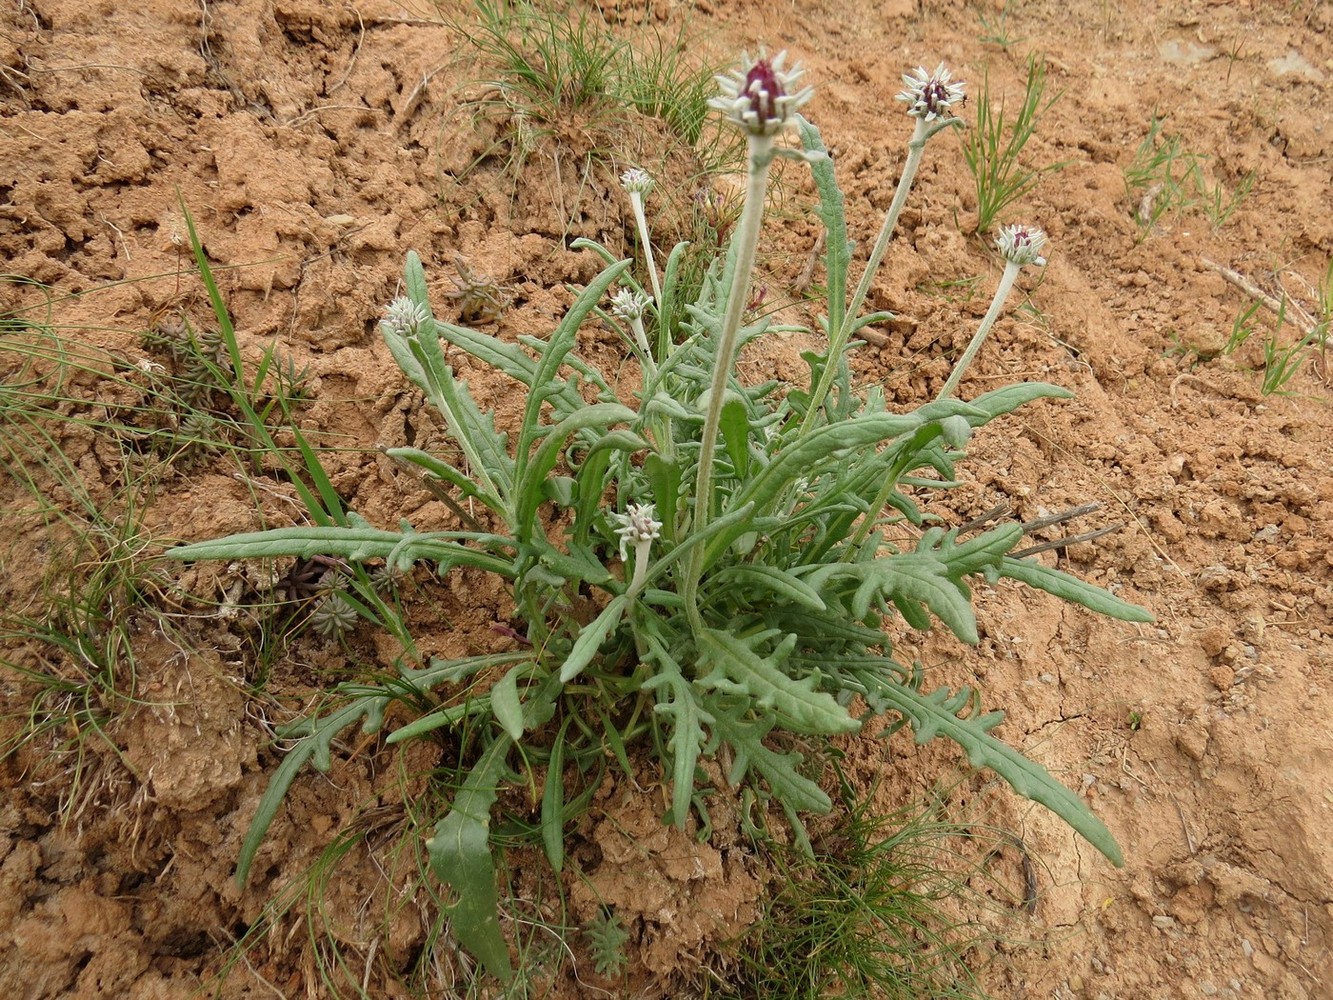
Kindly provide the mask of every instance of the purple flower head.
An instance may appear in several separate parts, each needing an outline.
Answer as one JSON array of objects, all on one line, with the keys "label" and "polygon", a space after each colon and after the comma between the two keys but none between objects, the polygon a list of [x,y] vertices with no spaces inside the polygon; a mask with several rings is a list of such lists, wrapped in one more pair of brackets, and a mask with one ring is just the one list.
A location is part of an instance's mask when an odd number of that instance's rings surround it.
[{"label": "purple flower head", "polygon": [[903,75],[902,79],[907,88],[898,94],[895,99],[909,103],[908,114],[913,117],[922,118],[928,122],[938,118],[951,117],[950,106],[965,99],[964,81],[952,82],[952,74],[941,61],[934,73],[929,73],[919,66],[914,73]]}]

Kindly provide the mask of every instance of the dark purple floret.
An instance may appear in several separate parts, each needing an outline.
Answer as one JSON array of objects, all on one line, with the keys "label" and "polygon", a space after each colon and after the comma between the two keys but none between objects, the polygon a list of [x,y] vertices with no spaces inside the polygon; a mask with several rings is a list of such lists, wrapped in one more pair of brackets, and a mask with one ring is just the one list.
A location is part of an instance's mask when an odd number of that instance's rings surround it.
[{"label": "dark purple floret", "polygon": [[923,86],[921,99],[928,113],[943,117],[952,99],[947,85],[934,77],[933,77]]},{"label": "dark purple floret", "polygon": [[749,96],[750,108],[757,117],[759,123],[769,122],[779,118],[777,99],[785,95],[783,87],[768,59],[759,59],[749,71],[746,77],[743,93]]}]

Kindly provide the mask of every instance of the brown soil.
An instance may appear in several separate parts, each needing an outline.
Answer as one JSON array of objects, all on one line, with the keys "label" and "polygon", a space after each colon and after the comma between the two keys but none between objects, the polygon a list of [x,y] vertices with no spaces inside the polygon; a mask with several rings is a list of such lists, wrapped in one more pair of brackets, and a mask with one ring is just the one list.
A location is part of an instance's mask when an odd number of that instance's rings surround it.
[{"label": "brown soil", "polygon": [[[1050,266],[1026,281],[969,377],[968,390],[1038,376],[1074,389],[1077,400],[1029,407],[975,439],[955,505],[965,518],[1005,500],[1022,520],[1095,500],[1122,531],[1062,553],[1067,568],[1155,611],[1153,627],[1104,621],[1017,586],[980,592],[981,646],[973,651],[933,634],[902,639],[945,683],[977,683],[1008,718],[999,733],[1082,791],[1122,844],[1128,865],[1117,871],[1049,816],[978,775],[965,779],[961,797],[1019,835],[1038,864],[1038,906],[997,926],[1005,942],[975,956],[984,983],[997,997],[1333,997],[1333,746],[1326,720],[1333,715],[1333,481],[1324,358],[1312,355],[1280,395],[1262,395],[1262,330],[1235,354],[1219,353],[1248,298],[1210,260],[1308,308],[1333,249],[1333,8],[1326,3],[1036,1],[1009,8],[1010,49],[981,39],[1003,5],[952,2],[619,4],[602,5],[628,32],[688,26],[708,52],[789,47],[819,90],[808,111],[834,149],[858,245],[868,247],[896,180],[910,123],[892,99],[904,69],[946,60],[977,94],[982,74],[1015,105],[1029,52],[1046,52],[1059,99],[1027,148],[1031,165],[1062,163],[1007,217],[1039,223],[1051,234]],[[546,330],[594,262],[564,247],[575,234],[633,247],[615,165],[583,171],[588,129],[541,146],[517,174],[489,161],[461,185],[450,180],[486,147],[488,125],[460,111],[479,72],[463,39],[425,4],[236,0],[199,5],[26,0],[0,12],[0,240],[6,270],[52,287],[54,320],[97,361],[72,387],[112,416],[131,402],[99,390],[98,370],[126,372],[143,353],[139,333],[181,312],[206,323],[209,307],[184,263],[178,193],[193,213],[247,351],[273,343],[312,374],[305,429],[339,448],[329,465],[346,503],[377,525],[442,523],[448,512],[372,450],[435,434],[374,331],[410,248],[421,252],[442,310],[457,256],[509,289],[495,329],[507,336]],[[363,834],[325,885],[327,933],[356,959],[341,975],[377,996],[399,995],[383,973],[421,949],[432,915],[412,856],[384,858],[425,761],[343,746],[329,774],[299,779],[242,891],[231,880],[241,837],[276,761],[268,720],[289,719],[308,692],[351,662],[391,661],[390,644],[362,629],[347,650],[308,634],[283,648],[257,701],[246,624],[195,608],[175,633],[132,622],[136,696],[75,756],[64,731],[30,742],[0,766],[0,992],[12,997],[175,997],[220,988],[224,996],[321,996],[320,958],[293,912],[274,923],[216,987],[227,947],[345,826]],[[766,875],[725,832],[704,846],[659,825],[661,799],[607,784],[574,849],[589,878],[570,894],[571,924],[612,902],[635,932],[629,981],[600,979],[584,960],[566,995],[687,995],[698,963],[755,919]],[[899,314],[861,355],[860,378],[881,379],[903,406],[937,389],[989,298],[998,270],[983,244],[970,237],[977,201],[953,135],[934,141],[872,304]],[[205,466],[162,482],[145,526],[157,545],[290,521],[297,511],[290,488]],[[1172,212],[1143,240],[1123,178],[1154,112],[1230,191],[1252,170],[1254,189],[1221,227],[1200,211]],[[430,654],[501,647],[502,599],[470,580],[420,581],[413,628]],[[890,767],[899,801],[925,791],[952,754],[916,751],[903,737],[848,742],[850,771],[867,780]],[[814,246],[808,192],[794,179],[784,189],[785,231],[767,237],[766,294],[785,300]],[[3,600],[28,609],[60,540],[28,530],[9,495]],[[114,495],[123,452],[90,434],[62,442],[95,495]],[[200,566],[181,580],[202,601],[245,592],[254,567]],[[798,340],[771,340],[745,363],[798,378]],[[33,688],[6,670],[4,738],[24,724]],[[54,651],[31,642],[6,651],[5,662],[38,671],[62,669]],[[513,393],[469,370],[474,388],[504,415]],[[33,288],[8,285],[6,307],[34,306]],[[549,897],[528,897],[534,917],[560,918]]]}]

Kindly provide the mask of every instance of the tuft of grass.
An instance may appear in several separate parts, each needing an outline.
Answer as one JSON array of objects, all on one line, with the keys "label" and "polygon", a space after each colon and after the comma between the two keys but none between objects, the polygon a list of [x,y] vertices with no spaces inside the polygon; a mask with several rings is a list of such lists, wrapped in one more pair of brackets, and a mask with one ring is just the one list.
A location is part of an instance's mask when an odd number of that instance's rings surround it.
[{"label": "tuft of grass", "polygon": [[[1174,347],[1171,353],[1194,356],[1191,365],[1237,354],[1259,333],[1260,325],[1256,317],[1264,306],[1274,314],[1273,327],[1262,336],[1261,355],[1262,391],[1264,395],[1285,394],[1292,379],[1308,361],[1312,365],[1317,378],[1328,386],[1327,347],[1329,333],[1333,326],[1333,259],[1316,286],[1305,285],[1312,293],[1313,302],[1310,308],[1285,293],[1278,297],[1269,295],[1247,278],[1225,268],[1216,269],[1250,296],[1249,302],[1238,312],[1226,341],[1218,347],[1208,347],[1184,342],[1173,334]],[[1281,334],[1288,321],[1296,332],[1296,341],[1284,344]]]},{"label": "tuft of grass", "polygon": [[1164,119],[1154,112],[1146,135],[1140,143],[1130,164],[1124,171],[1126,193],[1133,207],[1134,217],[1140,228],[1139,242],[1148,238],[1168,214],[1200,210],[1215,231],[1227,223],[1251,191],[1256,179],[1254,170],[1245,174],[1231,192],[1219,181],[1210,179],[1207,169],[1208,157],[1185,149],[1179,136],[1163,134]]},{"label": "tuft of grass", "polygon": [[143,355],[95,346],[86,331],[58,326],[53,317],[60,301],[40,285],[13,275],[3,280],[39,292],[41,302],[0,316],[0,518],[14,529],[0,558],[8,592],[0,603],[0,671],[18,680],[27,702],[25,716],[0,747],[3,756],[35,742],[68,762],[69,786],[62,796],[62,817],[79,797],[92,739],[118,757],[119,747],[107,730],[122,711],[142,700],[136,636],[145,628],[170,634],[178,644],[189,645],[174,623],[184,613],[147,518],[159,494],[205,463],[229,462],[238,473],[253,476],[284,453],[275,436],[294,429],[297,410],[305,395],[305,375],[268,348],[254,366],[243,367],[233,331],[197,329],[187,318],[147,330],[140,339]]},{"label": "tuft of grass", "polygon": [[1261,390],[1263,395],[1286,394],[1288,384],[1308,359],[1326,343],[1327,325],[1317,326],[1292,343],[1284,347],[1279,336],[1286,322],[1288,302],[1284,297],[1281,301],[1276,318],[1274,331],[1265,338],[1262,345],[1263,355],[1262,383]]},{"label": "tuft of grass", "polygon": [[1014,37],[1007,21],[1009,11],[1005,8],[1001,8],[997,16],[989,18],[984,10],[978,10],[977,19],[982,30],[979,39],[983,44],[994,45],[1006,52],[1014,46],[1022,43],[1026,38]]},{"label": "tuft of grass", "polygon": [[716,998],[764,997],[768,1000],[820,1000],[829,996],[899,1000],[984,997],[965,959],[972,948],[992,933],[955,915],[958,896],[984,906],[992,906],[970,882],[985,878],[984,863],[995,851],[976,850],[976,845],[1006,842],[1005,835],[942,820],[933,807],[877,817],[869,804],[873,795],[857,795],[839,772],[844,817],[832,831],[814,843],[813,855],[773,849],[779,890],[767,903],[763,919],[735,944],[736,972],[715,977]]},{"label": "tuft of grass", "polygon": [[1007,115],[1004,97],[995,103],[990,87],[988,66],[975,101],[976,118],[975,127],[969,130],[963,144],[963,156],[975,183],[978,207],[977,233],[989,232],[1002,213],[1032,190],[1043,174],[1061,169],[1067,164],[1062,162],[1031,170],[1022,163],[1023,150],[1033,135],[1042,116],[1061,98],[1063,90],[1046,99],[1047,67],[1044,57],[1033,55],[1028,60],[1024,96],[1018,111],[1012,118]]},{"label": "tuft of grass", "polygon": [[559,120],[563,111],[594,108],[611,102],[625,43],[615,39],[587,10],[581,10],[576,17],[530,4],[477,0],[478,31],[471,33],[471,41],[500,74],[492,82],[503,91],[509,101],[534,120],[550,124]]},{"label": "tuft of grass", "polygon": [[[497,164],[513,185],[510,197],[516,197],[525,167],[535,158],[549,162],[551,175],[583,193],[615,185],[617,176],[628,166],[644,167],[657,176],[681,178],[658,194],[671,202],[670,212],[658,212],[659,221],[675,219],[662,238],[693,239],[693,201],[698,193],[710,191],[714,176],[739,170],[745,147],[730,130],[721,129],[708,109],[718,65],[697,58],[683,27],[674,35],[640,30],[632,39],[621,38],[596,8],[565,9],[545,3],[475,0],[472,19],[457,26],[480,58],[483,96],[462,103],[441,133],[442,149],[483,136],[479,149],[467,164],[446,174],[461,192],[471,176],[484,164]],[[564,204],[565,194],[557,182],[557,208],[568,229],[579,214],[580,204]]]},{"label": "tuft of grass", "polygon": [[140,413],[151,406],[140,370],[114,370],[105,354],[85,348],[45,321],[10,313],[0,325],[0,367],[8,373],[0,383],[0,515],[10,529],[0,565],[6,583],[0,616],[0,669],[18,679],[29,701],[26,717],[0,749],[5,757],[31,741],[45,744],[53,755],[65,760],[70,783],[61,796],[61,818],[79,797],[91,740],[101,740],[114,756],[120,752],[105,730],[115,715],[140,697],[133,637],[141,611],[163,604],[166,584],[153,565],[143,517],[162,473],[159,463],[142,460],[132,429],[117,420],[114,400]]},{"label": "tuft of grass", "polygon": [[1252,190],[1257,174],[1252,170],[1246,173],[1237,184],[1234,190],[1230,191],[1219,181],[1210,181],[1204,172],[1201,161],[1195,170],[1195,181],[1201,197],[1203,212],[1215,231],[1221,229],[1230,219]]}]

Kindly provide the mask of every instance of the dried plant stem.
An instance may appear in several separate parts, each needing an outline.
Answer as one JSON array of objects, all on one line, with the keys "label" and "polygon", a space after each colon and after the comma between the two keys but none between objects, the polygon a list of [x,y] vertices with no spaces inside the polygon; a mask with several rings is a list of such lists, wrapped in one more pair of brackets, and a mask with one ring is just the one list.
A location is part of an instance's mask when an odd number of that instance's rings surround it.
[{"label": "dried plant stem", "polygon": [[[1200,262],[1261,303],[1274,314],[1282,315],[1284,312],[1283,301],[1269,294],[1244,275],[1237,271],[1204,257],[1200,257]],[[1297,324],[1305,335],[1310,335],[1318,324],[1310,313],[1289,297],[1283,296],[1286,303],[1285,313],[1294,313]]]}]

